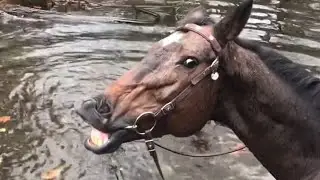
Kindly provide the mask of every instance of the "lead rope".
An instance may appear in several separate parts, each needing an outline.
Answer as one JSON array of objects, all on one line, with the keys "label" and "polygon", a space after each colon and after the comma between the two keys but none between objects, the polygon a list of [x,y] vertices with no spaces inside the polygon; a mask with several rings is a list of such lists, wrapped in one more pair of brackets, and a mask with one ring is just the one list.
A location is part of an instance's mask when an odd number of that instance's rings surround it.
[{"label": "lead rope", "polygon": [[155,164],[157,168],[162,180],[165,180],[162,170],[160,165],[158,156],[155,146],[157,146],[163,149],[178,155],[190,157],[215,157],[230,154],[234,152],[240,151],[246,148],[246,146],[243,146],[238,148],[223,152],[219,153],[205,154],[189,154],[181,152],[176,151],[169,148],[161,145],[155,142],[154,141],[154,140],[151,133],[153,128],[152,128],[148,130],[146,130],[143,134],[145,139],[144,141],[146,145],[151,157],[152,157]]},{"label": "lead rope", "polygon": [[167,147],[165,147],[155,142],[154,141],[153,136],[152,138],[151,130],[147,130],[144,135],[145,137],[145,143],[149,152],[151,157],[152,157],[160,175],[162,180],[165,180],[161,167],[159,161],[158,156],[156,151],[155,146],[157,146],[163,149],[173,153],[176,154],[189,157],[215,157],[229,154],[235,152],[240,151],[246,148],[246,146],[243,146],[235,149],[220,153],[212,154],[189,154],[181,152],[176,151],[171,149]]},{"label": "lead rope", "polygon": [[176,151],[171,149],[167,147],[165,147],[155,142],[153,138],[150,130],[146,131],[145,132],[145,143],[149,152],[151,157],[152,157],[160,175],[162,179],[163,180],[165,180],[161,167],[159,161],[157,153],[155,147],[155,145],[163,149],[173,153],[176,154],[189,157],[215,157],[230,154],[234,152],[240,151],[246,148],[246,146],[243,146],[235,149],[220,153],[210,154],[189,154],[181,152]]},{"label": "lead rope", "polygon": [[229,154],[239,151],[243,150],[247,147],[246,146],[242,146],[238,148],[233,149],[228,151],[218,153],[198,154],[189,154],[181,152],[179,152],[164,146],[158,143],[154,142],[155,145],[165,150],[178,155],[189,157],[215,157]]},{"label": "lead rope", "polygon": [[163,180],[165,180],[163,173],[161,169],[157,153],[155,147],[155,143],[154,141],[150,130],[146,130],[148,131],[145,131],[145,141],[146,145],[151,157],[152,157],[155,163],[159,173],[162,179]]}]

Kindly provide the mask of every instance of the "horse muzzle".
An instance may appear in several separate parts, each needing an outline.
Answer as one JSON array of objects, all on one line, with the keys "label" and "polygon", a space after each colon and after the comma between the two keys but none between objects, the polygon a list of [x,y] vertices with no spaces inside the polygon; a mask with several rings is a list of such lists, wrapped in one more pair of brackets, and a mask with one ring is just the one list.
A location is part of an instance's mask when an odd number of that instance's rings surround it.
[{"label": "horse muzzle", "polygon": [[104,96],[105,95],[99,95],[87,100],[86,100],[81,103],[80,107],[76,107],[76,113],[87,123],[92,126],[91,136],[85,139],[84,145],[86,149],[91,151],[96,154],[112,153],[118,149],[122,143],[126,142],[133,138],[135,138],[135,134],[131,131],[125,128],[129,125],[122,121],[117,121],[117,123],[111,123],[109,119],[111,117],[112,109],[110,104]]}]

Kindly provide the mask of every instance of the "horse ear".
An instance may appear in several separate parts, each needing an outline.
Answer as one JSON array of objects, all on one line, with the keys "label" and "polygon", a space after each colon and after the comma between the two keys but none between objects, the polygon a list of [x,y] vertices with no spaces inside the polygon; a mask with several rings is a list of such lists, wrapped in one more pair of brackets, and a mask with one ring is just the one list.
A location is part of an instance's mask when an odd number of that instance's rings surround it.
[{"label": "horse ear", "polygon": [[178,27],[179,26],[183,26],[189,23],[191,24],[192,23],[200,25],[208,18],[209,18],[209,16],[206,10],[203,6],[198,6],[187,13],[184,18],[177,22]]},{"label": "horse ear", "polygon": [[244,27],[248,20],[251,13],[252,6],[253,4],[253,0],[246,0],[246,1],[242,3],[231,13],[226,16],[215,25],[213,34],[217,39],[221,45],[225,45],[228,41],[233,40],[238,36]]}]

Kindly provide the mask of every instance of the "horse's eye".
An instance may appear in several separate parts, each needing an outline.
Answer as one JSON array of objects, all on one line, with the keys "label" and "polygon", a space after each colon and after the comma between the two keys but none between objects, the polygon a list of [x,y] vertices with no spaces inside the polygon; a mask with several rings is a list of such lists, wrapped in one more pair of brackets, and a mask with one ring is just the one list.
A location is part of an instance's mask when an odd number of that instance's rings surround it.
[{"label": "horse's eye", "polygon": [[184,66],[191,69],[192,68],[196,67],[199,63],[198,60],[189,58],[187,59],[183,62],[183,64]]}]

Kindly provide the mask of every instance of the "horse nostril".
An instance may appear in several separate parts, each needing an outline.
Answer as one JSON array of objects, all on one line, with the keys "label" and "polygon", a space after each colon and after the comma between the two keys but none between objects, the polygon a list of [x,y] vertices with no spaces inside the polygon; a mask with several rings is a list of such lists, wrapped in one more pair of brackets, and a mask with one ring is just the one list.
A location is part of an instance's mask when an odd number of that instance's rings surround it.
[{"label": "horse nostril", "polygon": [[112,106],[110,102],[104,95],[99,95],[94,98],[97,102],[96,106],[96,110],[101,114],[101,116],[107,120],[111,118],[112,112]]},{"label": "horse nostril", "polygon": [[110,102],[102,95],[99,95],[82,102],[80,106],[75,109],[76,113],[85,121],[92,125],[94,127],[98,129],[102,128],[107,124],[109,119],[110,119],[112,112],[112,107]]}]

